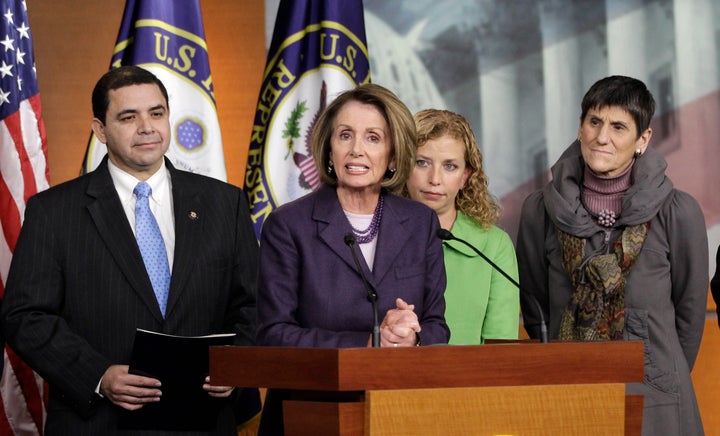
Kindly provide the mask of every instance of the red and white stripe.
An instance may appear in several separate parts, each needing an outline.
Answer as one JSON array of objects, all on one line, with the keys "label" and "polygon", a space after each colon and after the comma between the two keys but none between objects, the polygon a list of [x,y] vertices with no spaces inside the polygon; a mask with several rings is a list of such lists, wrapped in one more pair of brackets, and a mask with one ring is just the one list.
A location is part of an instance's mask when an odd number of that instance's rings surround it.
[{"label": "red and white stripe", "polygon": [[[21,102],[19,110],[0,121],[0,226],[2,230],[0,234],[0,295],[4,295],[5,285],[11,261],[22,223],[26,202],[30,196],[49,187],[49,175],[47,161],[47,144],[39,93],[34,96]],[[4,369],[0,385],[0,435],[42,435],[46,415],[47,387],[41,378],[11,350],[6,346],[3,353]]]},{"label": "red and white stripe", "polygon": [[313,191],[317,189],[320,185],[320,181],[316,166],[314,161],[311,157],[307,157],[298,165],[304,177],[306,182],[310,185]]}]

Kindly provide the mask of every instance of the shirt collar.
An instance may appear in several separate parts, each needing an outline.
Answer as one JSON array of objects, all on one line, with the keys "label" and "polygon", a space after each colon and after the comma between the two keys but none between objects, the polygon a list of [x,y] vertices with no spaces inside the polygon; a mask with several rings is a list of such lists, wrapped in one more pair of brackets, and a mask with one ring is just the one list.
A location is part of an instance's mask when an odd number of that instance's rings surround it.
[{"label": "shirt collar", "polygon": [[[133,191],[135,187],[140,181],[135,177],[121,169],[108,158],[108,168],[115,187],[122,203],[125,203],[133,198]],[[161,166],[146,182],[151,186],[152,190],[151,198],[162,205],[162,199],[166,198],[169,193],[169,172],[163,159]]]}]

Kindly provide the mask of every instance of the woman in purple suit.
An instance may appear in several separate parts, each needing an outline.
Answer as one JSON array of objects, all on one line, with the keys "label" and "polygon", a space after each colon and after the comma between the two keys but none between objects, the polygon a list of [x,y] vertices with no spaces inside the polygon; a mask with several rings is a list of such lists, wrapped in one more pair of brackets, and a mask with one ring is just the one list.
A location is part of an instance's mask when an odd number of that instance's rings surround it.
[{"label": "woman in purple suit", "polygon": [[[379,347],[405,347],[449,342],[449,331],[444,318],[445,305],[443,295],[446,282],[441,242],[436,235],[439,225],[437,214],[425,205],[392,194],[404,186],[413,168],[416,135],[413,118],[406,106],[390,91],[378,85],[366,84],[340,94],[323,112],[313,132],[312,151],[322,185],[317,191],[277,209],[264,222],[261,238],[261,255],[258,288],[258,345],[271,346],[320,347],[364,347],[373,345],[373,308],[367,294],[376,292],[379,317]],[[260,433],[277,434],[282,433],[281,391],[269,392]]]}]

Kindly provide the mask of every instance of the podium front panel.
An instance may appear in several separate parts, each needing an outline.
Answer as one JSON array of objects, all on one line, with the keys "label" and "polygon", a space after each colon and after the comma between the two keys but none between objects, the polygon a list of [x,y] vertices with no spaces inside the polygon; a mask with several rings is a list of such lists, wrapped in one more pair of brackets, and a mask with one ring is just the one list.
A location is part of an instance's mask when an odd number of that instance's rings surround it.
[{"label": "podium front panel", "polygon": [[432,436],[440,434],[470,434],[539,436],[548,434],[613,436],[625,434],[625,384],[584,384],[580,385],[525,386],[368,391],[366,395],[366,434],[373,435],[403,434],[421,436]]}]

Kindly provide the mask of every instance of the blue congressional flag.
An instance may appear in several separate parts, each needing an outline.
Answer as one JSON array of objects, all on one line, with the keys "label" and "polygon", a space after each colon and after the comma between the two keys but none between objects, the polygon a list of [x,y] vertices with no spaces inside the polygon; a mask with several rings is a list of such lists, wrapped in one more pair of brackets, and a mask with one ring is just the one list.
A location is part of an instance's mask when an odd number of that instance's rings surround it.
[{"label": "blue congressional flag", "polygon": [[[169,93],[170,119],[172,130],[172,139],[167,155],[176,167],[226,181],[226,174],[221,135],[218,120],[199,0],[127,0],[123,18],[111,62],[111,69],[124,65],[137,65],[154,73],[165,85]],[[105,145],[92,136],[83,165],[83,173],[91,171],[98,165],[106,153]]]},{"label": "blue congressional flag", "polygon": [[272,210],[282,204],[315,190],[320,182],[310,150],[310,139],[314,123],[327,104],[341,92],[370,81],[370,74],[362,4],[362,0],[281,0],[279,7],[256,112],[249,149],[244,188],[249,198],[256,233],[258,237],[264,220]]}]

